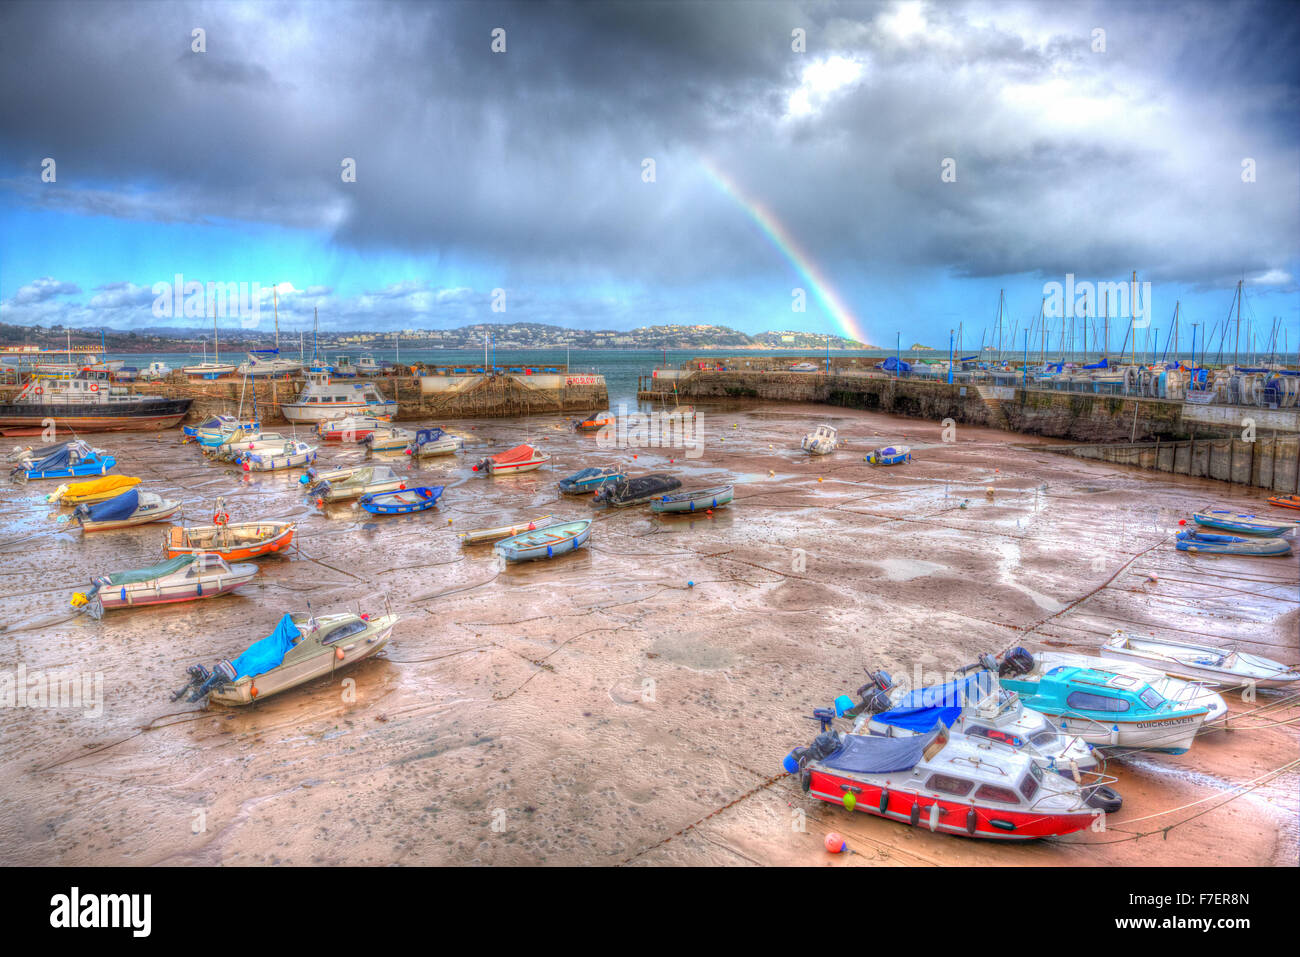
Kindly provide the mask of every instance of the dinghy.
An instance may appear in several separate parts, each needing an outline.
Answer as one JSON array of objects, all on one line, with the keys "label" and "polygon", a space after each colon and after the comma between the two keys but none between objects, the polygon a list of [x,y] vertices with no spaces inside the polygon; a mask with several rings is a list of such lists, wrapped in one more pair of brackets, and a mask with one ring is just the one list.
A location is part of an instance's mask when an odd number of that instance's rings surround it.
[{"label": "dinghy", "polygon": [[611,413],[597,413],[574,423],[575,431],[583,433],[598,431],[607,426],[614,427],[617,418]]},{"label": "dinghy", "polygon": [[[451,435],[440,428],[420,429],[407,446],[407,453],[416,457],[441,455],[454,453],[461,449],[463,443],[460,437]],[[526,445],[519,448],[528,448]]]},{"label": "dinghy", "polygon": [[421,487],[396,491],[365,495],[359,501],[360,506],[370,513],[380,515],[404,514],[426,510],[435,506],[444,489],[441,485],[437,487]]},{"label": "dinghy", "polygon": [[[224,523],[205,526],[175,527],[171,528],[163,548],[168,558],[173,558],[205,552],[215,553],[228,561],[236,561],[257,558],[286,550],[292,542],[296,528],[296,523],[277,521]],[[217,518],[229,517],[219,512]]]},{"label": "dinghy", "polygon": [[501,475],[516,474],[533,470],[550,461],[550,456],[527,444],[523,444],[500,454],[482,460],[473,467],[473,471],[485,473],[492,476]]},{"label": "dinghy", "polygon": [[1064,835],[1088,828],[1097,818],[1079,784],[1061,775],[1047,774],[1028,754],[965,736],[951,736],[942,725],[927,734],[896,738],[872,735],[843,734],[830,728],[832,714],[819,709],[814,715],[824,728],[809,748],[796,748],[783,761],[784,770],[798,775],[802,789],[821,801],[943,833],[998,840],[1024,840]]},{"label": "dinghy", "polygon": [[270,635],[255,643],[236,659],[219,661],[210,672],[201,664],[188,669],[189,683],[171,697],[174,702],[188,695],[188,701],[195,702],[206,696],[210,702],[235,706],[245,705],[327,675],[376,654],[385,646],[398,619],[396,615],[369,616],[344,613],[312,617],[308,615],[285,615]]},{"label": "dinghy", "polygon": [[624,479],[602,486],[593,497],[593,501],[619,507],[627,507],[645,503],[674,491],[682,486],[679,479],[664,473],[655,473],[648,475]]},{"label": "dinghy", "polygon": [[659,497],[650,501],[650,510],[654,513],[690,513],[721,508],[732,502],[734,493],[734,486],[725,486],[696,490],[689,490]]},{"label": "dinghy", "polygon": [[1294,509],[1300,509],[1300,495],[1288,495],[1284,496],[1273,496],[1268,499],[1268,503],[1273,506]]},{"label": "dinghy", "polygon": [[91,587],[87,592],[74,594],[70,603],[74,608],[84,607],[92,617],[99,618],[104,610],[188,601],[224,595],[251,581],[259,571],[255,564],[228,564],[221,556],[209,553],[183,555],[143,569],[115,572],[91,578]]},{"label": "dinghy", "polygon": [[838,446],[837,430],[833,427],[825,425],[820,425],[813,431],[806,434],[801,443],[801,448],[811,454],[818,455],[824,455],[834,451]]},{"label": "dinghy", "polygon": [[910,447],[904,446],[891,446],[873,450],[866,455],[865,461],[873,465],[887,466],[900,464],[911,460]]},{"label": "dinghy", "polygon": [[1297,526],[1296,522],[1257,516],[1253,514],[1241,514],[1226,510],[1211,510],[1192,514],[1197,525],[1239,534],[1280,537],[1296,530]]},{"label": "dinghy", "polygon": [[1101,646],[1100,653],[1105,658],[1145,666],[1183,679],[1207,681],[1228,687],[1300,688],[1300,666],[1288,665],[1268,658],[1240,651],[1226,651],[1212,646],[1131,635],[1121,630],[1116,632]]},{"label": "dinghy", "polygon": [[118,496],[96,504],[82,504],[77,506],[70,517],[72,521],[77,522],[84,532],[120,529],[169,519],[181,509],[180,501],[162,499],[159,495],[133,488]]},{"label": "dinghy", "polygon": [[310,485],[309,492],[315,496],[318,505],[351,499],[374,493],[402,490],[406,488],[405,480],[399,476],[388,465],[361,465],[317,473],[314,468],[309,468],[299,482]]},{"label": "dinghy", "polygon": [[536,518],[513,524],[480,529],[460,533],[459,537],[463,546],[492,543],[553,523],[553,516],[548,514]]},{"label": "dinghy", "polygon": [[1177,550],[1205,554],[1225,554],[1260,557],[1281,557],[1291,554],[1291,544],[1283,538],[1249,538],[1185,531],[1177,535],[1175,546]]},{"label": "dinghy", "polygon": [[375,429],[363,439],[363,443],[371,452],[388,451],[403,451],[415,440],[415,433],[403,428],[390,425],[385,425]]},{"label": "dinghy", "polygon": [[46,496],[46,501],[71,506],[86,503],[94,503],[112,498],[140,484],[141,478],[135,477],[112,475],[86,481],[61,485],[52,493]]},{"label": "dinghy", "polygon": [[290,441],[285,443],[278,449],[270,449],[263,451],[251,451],[242,453],[240,461],[244,471],[273,471],[310,465],[316,459],[317,449],[301,441]]},{"label": "dinghy", "polygon": [[1141,677],[1085,667],[1055,666],[1046,670],[1022,647],[1008,652],[998,668],[1001,687],[1019,694],[1025,706],[1048,716],[1064,732],[1078,736],[1091,745],[1124,748],[1137,748],[1179,754],[1186,752],[1208,716],[1208,708],[1169,701]]},{"label": "dinghy", "polygon": [[518,562],[548,558],[575,551],[586,543],[591,535],[592,520],[579,520],[526,531],[498,542],[493,550],[507,561]]},{"label": "dinghy", "polygon": [[81,440],[74,440],[51,447],[40,459],[35,459],[29,454],[20,455],[16,466],[11,470],[11,479],[21,481],[83,477],[105,474],[116,464],[116,460],[101,449],[93,448]]},{"label": "dinghy", "polygon": [[347,416],[318,423],[315,428],[322,441],[333,442],[361,442],[377,429],[388,426],[389,417],[367,416]]},{"label": "dinghy", "polygon": [[564,494],[577,495],[588,493],[608,483],[615,482],[627,477],[616,468],[608,467],[600,468],[593,467],[583,469],[557,482],[559,490]]}]

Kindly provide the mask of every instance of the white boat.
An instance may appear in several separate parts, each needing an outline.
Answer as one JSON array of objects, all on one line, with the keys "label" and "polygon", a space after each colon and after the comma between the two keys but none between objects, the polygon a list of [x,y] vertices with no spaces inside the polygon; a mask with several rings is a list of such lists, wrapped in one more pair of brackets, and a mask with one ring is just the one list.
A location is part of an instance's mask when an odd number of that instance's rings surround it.
[{"label": "white boat", "polygon": [[363,438],[362,442],[371,451],[404,451],[416,437],[414,432],[390,424],[376,428]]},{"label": "white boat", "polygon": [[460,437],[444,432],[440,427],[432,429],[420,429],[410,440],[406,449],[407,454],[417,457],[451,454],[460,450],[464,442]]},{"label": "white boat", "polygon": [[798,372],[815,372],[819,370],[819,366],[810,362],[801,362],[789,367],[789,371]]},{"label": "white boat", "polygon": [[357,374],[368,376],[379,375],[383,373],[385,368],[385,364],[379,361],[373,356],[361,356],[356,364]]},{"label": "white boat", "polygon": [[341,501],[369,494],[402,490],[406,488],[405,480],[399,476],[388,465],[360,465],[318,473],[312,468],[302,477],[310,484],[309,491],[322,503]]},{"label": "white boat", "polygon": [[224,595],[251,581],[258,574],[258,567],[251,563],[230,565],[219,555],[212,553],[199,553],[172,558],[147,568],[109,573],[91,578],[91,589],[73,595],[71,605],[75,608],[84,608],[96,620],[107,610],[188,601]]},{"label": "white boat", "polygon": [[513,524],[473,530],[458,534],[463,546],[492,543],[515,536],[526,531],[530,531],[553,524],[554,516],[548,514]]},{"label": "white boat", "polygon": [[245,452],[252,452],[281,447],[287,442],[293,441],[294,437],[279,432],[250,429],[241,427],[234,430],[217,445],[210,448],[210,454],[217,458],[230,460],[237,459]]},{"label": "white boat", "polygon": [[155,361],[150,363],[146,369],[140,372],[138,378],[146,380],[159,380],[166,379],[173,371],[165,362]]},{"label": "white boat", "polygon": [[1209,724],[1225,717],[1229,711],[1224,697],[1202,682],[1185,680],[1142,665],[1080,654],[1063,652],[1035,652],[1034,657],[1046,671],[1054,667],[1080,667],[1126,675],[1146,681],[1156,692],[1175,704],[1190,708],[1205,707],[1208,712],[1204,723]]},{"label": "white boat", "polygon": [[180,511],[181,505],[180,501],[163,499],[155,493],[138,491],[135,487],[118,496],[95,504],[81,504],[76,507],[71,516],[60,516],[59,523],[69,520],[78,523],[84,532],[121,529],[149,523],[167,520]]},{"label": "white boat", "polygon": [[278,448],[241,452],[239,460],[245,471],[273,471],[310,465],[315,459],[318,449],[301,441],[287,441]]},{"label": "white boat", "polygon": [[238,367],[234,364],[211,362],[203,362],[191,365],[185,366],[181,370],[187,377],[209,380],[215,380],[235,375]]},{"label": "white boat", "polygon": [[236,368],[239,375],[251,377],[274,376],[290,376],[302,370],[302,362],[281,357],[277,349],[251,350],[247,353],[247,359]]},{"label": "white boat", "polygon": [[806,434],[801,443],[801,448],[811,454],[818,455],[824,455],[834,451],[838,446],[837,430],[833,427],[826,425],[821,425],[811,432]]},{"label": "white boat", "polygon": [[397,403],[384,397],[375,384],[368,382],[334,382],[326,373],[308,373],[306,386],[293,402],[281,403],[281,410],[287,420],[293,423],[314,423],[349,415],[361,414],[389,420],[397,411]]},{"label": "white boat", "polygon": [[1228,687],[1300,688],[1300,667],[1240,651],[1229,651],[1205,645],[1135,636],[1122,631],[1117,631],[1102,645],[1100,652],[1103,658],[1141,665],[1184,679],[1208,681]]}]

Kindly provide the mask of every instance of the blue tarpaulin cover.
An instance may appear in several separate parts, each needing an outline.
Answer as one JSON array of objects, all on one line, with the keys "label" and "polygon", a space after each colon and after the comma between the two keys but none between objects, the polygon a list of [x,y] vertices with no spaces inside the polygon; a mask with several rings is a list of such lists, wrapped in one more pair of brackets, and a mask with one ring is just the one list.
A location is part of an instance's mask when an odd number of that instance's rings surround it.
[{"label": "blue tarpaulin cover", "polygon": [[1100,369],[1109,368],[1107,359],[1104,358],[1100,361],[1093,364],[1083,366],[1084,369]]},{"label": "blue tarpaulin cover", "polygon": [[67,442],[55,447],[49,451],[47,455],[39,461],[33,464],[30,470],[36,472],[67,468],[71,463],[72,442]]},{"label": "blue tarpaulin cover", "polygon": [[900,360],[896,357],[889,357],[880,364],[880,368],[889,371],[909,372],[911,368],[909,364]]},{"label": "blue tarpaulin cover", "polygon": [[137,489],[133,488],[120,495],[89,507],[88,521],[96,522],[107,521],[114,521],[126,518],[135,513],[139,505],[139,495]]},{"label": "blue tarpaulin cover", "polygon": [[416,445],[437,441],[445,435],[444,431],[440,428],[435,428],[431,429],[419,429],[416,435]]},{"label": "blue tarpaulin cover", "polygon": [[237,678],[260,675],[277,667],[282,663],[286,654],[293,646],[295,639],[301,636],[301,632],[289,613],[285,614],[271,634],[255,643],[231,663],[235,670]]},{"label": "blue tarpaulin cover", "polygon": [[920,733],[932,730],[940,720],[947,726],[952,725],[967,702],[979,699],[992,690],[990,671],[982,671],[955,681],[911,691],[902,697],[892,709],[874,716],[873,720],[889,725]]},{"label": "blue tarpaulin cover", "polygon": [[932,734],[910,736],[901,738],[850,734],[844,736],[842,747],[819,763],[829,770],[862,773],[885,773],[911,769],[920,761],[925,749],[934,738],[937,731]]}]

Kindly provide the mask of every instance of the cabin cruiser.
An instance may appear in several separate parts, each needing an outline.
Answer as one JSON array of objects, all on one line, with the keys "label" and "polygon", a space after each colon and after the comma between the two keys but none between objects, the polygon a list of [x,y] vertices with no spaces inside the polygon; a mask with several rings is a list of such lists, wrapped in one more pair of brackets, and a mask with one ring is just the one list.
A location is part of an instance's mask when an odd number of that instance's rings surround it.
[{"label": "cabin cruiser", "polygon": [[306,386],[294,401],[281,403],[281,412],[290,423],[315,423],[355,413],[388,419],[397,413],[397,403],[384,397],[375,384],[368,382],[333,382],[327,373],[308,373]]},{"label": "cabin cruiser", "polygon": [[281,357],[277,349],[251,350],[247,353],[247,360],[239,365],[236,371],[243,376],[289,376],[302,370],[302,364],[298,361]]}]

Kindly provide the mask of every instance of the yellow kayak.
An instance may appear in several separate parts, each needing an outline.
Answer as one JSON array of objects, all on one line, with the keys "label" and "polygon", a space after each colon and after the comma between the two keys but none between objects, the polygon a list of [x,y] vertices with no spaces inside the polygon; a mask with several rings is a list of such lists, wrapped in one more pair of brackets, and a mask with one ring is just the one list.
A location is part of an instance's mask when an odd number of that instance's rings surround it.
[{"label": "yellow kayak", "polygon": [[139,484],[142,479],[135,477],[110,475],[91,480],[62,485],[46,497],[46,502],[58,502],[68,505],[99,502],[114,497]]}]

